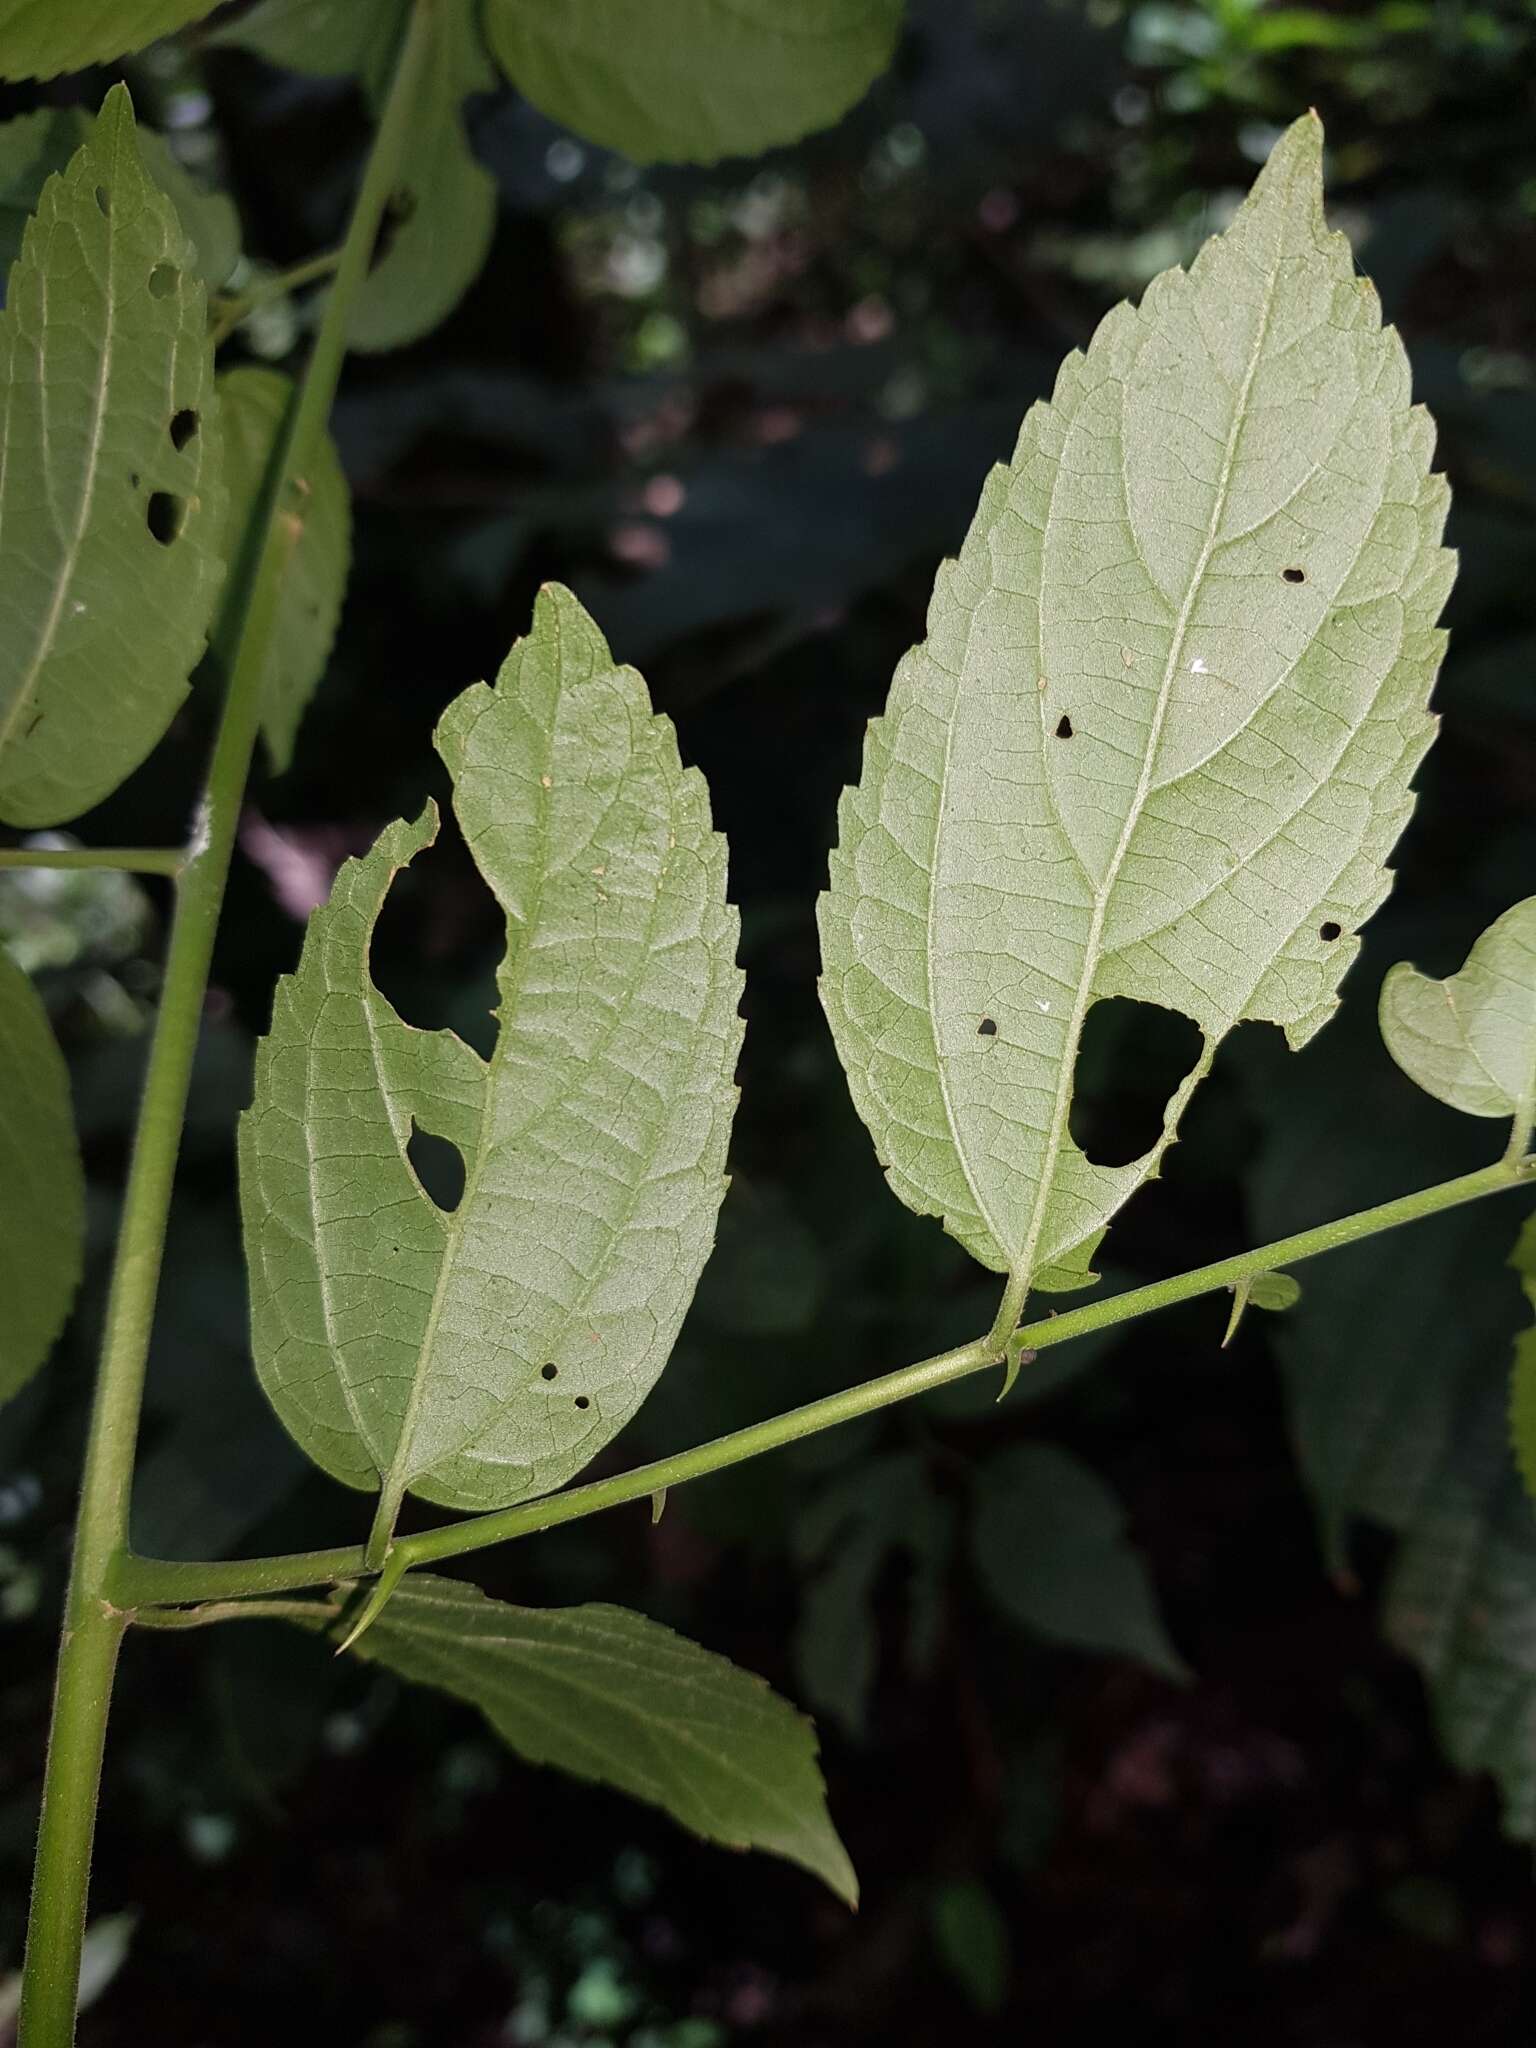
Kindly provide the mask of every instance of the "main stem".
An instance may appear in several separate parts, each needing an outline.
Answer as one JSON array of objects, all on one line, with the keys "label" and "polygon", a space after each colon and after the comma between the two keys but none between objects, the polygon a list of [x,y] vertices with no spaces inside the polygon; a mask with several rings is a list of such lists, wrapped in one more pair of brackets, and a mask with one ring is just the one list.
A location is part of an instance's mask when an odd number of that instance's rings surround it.
[{"label": "main stem", "polygon": [[[991,1335],[646,1466],[457,1524],[396,1539],[388,1557],[392,1583],[409,1567],[460,1555],[649,1497],[977,1372],[1003,1366],[1005,1347]],[[1007,1362],[1014,1367],[1040,1350],[1202,1296],[1466,1203],[1536,1182],[1536,1161],[1507,1160],[1167,1279],[1043,1318],[1018,1330],[1006,1343]],[[112,1583],[113,1599],[126,1608],[287,1592],[362,1576],[371,1569],[360,1546],[263,1559],[196,1562],[122,1557]]]},{"label": "main stem", "polygon": [[352,305],[364,279],[400,165],[410,112],[431,32],[431,0],[418,0],[404,37],[388,101],[363,178],[331,296],[272,477],[266,528],[208,773],[194,849],[178,876],[176,907],[124,1202],[86,1452],[46,1768],[20,2016],[24,2048],[67,2048],[72,2041],[96,1802],[116,1652],[126,1617],[107,1595],[110,1572],[127,1543],[130,1492],[150,1334],[191,1071],[217,926],[260,719],[267,660],[296,515],[302,515],[304,477],[317,451],[334,397]]}]

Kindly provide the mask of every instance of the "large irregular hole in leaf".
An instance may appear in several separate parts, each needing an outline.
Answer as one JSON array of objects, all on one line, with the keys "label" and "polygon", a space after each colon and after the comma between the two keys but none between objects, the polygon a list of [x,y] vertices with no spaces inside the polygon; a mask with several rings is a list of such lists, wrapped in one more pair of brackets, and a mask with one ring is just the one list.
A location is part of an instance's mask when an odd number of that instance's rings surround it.
[{"label": "large irregular hole in leaf", "polygon": [[407,1157],[424,1191],[437,1207],[447,1213],[456,1211],[462,1198],[465,1184],[465,1166],[463,1156],[456,1145],[426,1130],[413,1120],[412,1134],[407,1146]]},{"label": "large irregular hole in leaf", "polygon": [[177,538],[181,530],[186,510],[186,501],[171,492],[155,491],[150,496],[146,509],[146,523],[153,538],[163,546],[170,546]]},{"label": "large irregular hole in leaf", "polygon": [[1087,1013],[1079,1049],[1069,1121],[1072,1140],[1092,1163],[1115,1168],[1141,1158],[1162,1136],[1167,1103],[1200,1058],[1204,1040],[1198,1027],[1187,1016],[1152,1003],[1116,997],[1097,1000]]},{"label": "large irregular hole in leaf", "polygon": [[154,266],[149,275],[149,289],[151,296],[157,299],[164,299],[170,296],[175,290],[179,280],[179,273],[175,266],[162,262]]},{"label": "large irregular hole in leaf", "polygon": [[438,839],[394,878],[371,938],[368,967],[372,982],[404,1021],[422,1030],[451,1029],[485,1060],[492,1056],[498,1035],[496,975],[506,944],[506,921],[468,852],[455,821],[445,815]]}]

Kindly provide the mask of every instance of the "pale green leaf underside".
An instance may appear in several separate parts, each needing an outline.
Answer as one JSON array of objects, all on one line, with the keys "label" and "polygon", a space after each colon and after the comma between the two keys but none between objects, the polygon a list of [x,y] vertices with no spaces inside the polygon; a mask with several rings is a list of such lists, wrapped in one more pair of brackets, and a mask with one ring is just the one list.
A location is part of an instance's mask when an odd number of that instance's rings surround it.
[{"label": "pale green leaf underside", "polygon": [[384,255],[367,278],[349,324],[349,346],[368,353],[403,346],[432,330],[453,309],[483,267],[492,240],[496,213],[496,182],[472,156],[460,104],[468,93],[492,89],[497,81],[481,45],[472,0],[440,0],[436,28],[414,104],[397,203],[402,210]]},{"label": "pale green leaf underside", "polygon": [[0,1401],[14,1395],[44,1361],[62,1325],[80,1278],[84,1224],[84,1189],[66,1069],[41,1002],[8,953],[0,947],[0,1216]]},{"label": "pale green leaf underside", "polygon": [[138,49],[210,13],[219,0],[0,0],[0,76],[7,78],[47,78],[106,62]]},{"label": "pale green leaf underside", "polygon": [[[333,441],[325,435],[303,481],[297,509],[286,518],[287,553],[262,694],[262,727],[273,769],[280,773],[289,765],[300,720],[326,666],[340,614],[350,560],[351,517],[349,492]],[[230,495],[223,554],[233,564],[240,556],[261,501],[263,483],[293,391],[291,380],[276,371],[243,365],[220,376],[218,386],[224,445],[224,479]],[[228,617],[216,627],[213,644],[231,660],[239,621]]]},{"label": "pale green leaf underside", "polygon": [[150,751],[185,694],[222,576],[218,431],[203,287],[193,280],[194,253],[171,204],[147,177],[137,149],[129,97],[120,86],[109,93],[90,139],[47,185],[14,269],[0,329],[4,457],[0,469],[0,818],[16,826],[44,826],[78,815],[111,791]]},{"label": "pale green leaf underside", "polygon": [[[1321,129],[1311,116],[1289,129],[1229,230],[1102,323],[1087,353],[1067,358],[1051,401],[1027,415],[1011,467],[994,470],[959,560],[940,569],[925,642],[899,668],[886,716],[871,725],[860,784],[845,794],[821,921],[824,1001],[854,1097],[895,1189],[917,1212],[938,1215],[982,1263],[1021,1278],[1081,1257],[1113,1213],[1157,1169],[1183,1107],[1226,1033],[1242,1019],[1269,1019],[1298,1047],[1328,1019],[1360,925],[1387,892],[1386,858],[1411,809],[1410,777],[1434,732],[1425,706],[1444,643],[1434,624],[1454,570],[1439,542],[1449,493],[1429,471],[1433,428],[1410,397],[1405,354],[1321,213]],[[1090,1164],[1067,1131],[1076,1054],[1090,1005],[1120,995],[1185,1012],[1205,1034],[1203,1056],[1168,1105],[1163,1135],[1143,1158],[1118,1168]]]},{"label": "pale green leaf underside", "polygon": [[1126,1515],[1119,1501],[1099,1477],[1072,1455],[1048,1444],[1023,1444],[990,1460],[978,1483],[973,1545],[978,1573],[999,1608],[1035,1635],[1080,1649],[1132,1658],[1169,1677],[1182,1678],[1188,1674],[1167,1636],[1144,1561],[1126,1538]]},{"label": "pale green leaf underside", "polygon": [[1477,939],[1460,971],[1442,981],[1431,980],[1405,962],[1393,967],[1383,981],[1379,1013],[1382,1036],[1395,1062],[1426,1092],[1464,1113],[1488,1117],[1529,1117],[1536,1094],[1536,897],[1508,909]]},{"label": "pale green leaf underside", "polygon": [[[435,811],[388,828],[368,855],[343,866],[328,905],[312,918],[299,968],[279,985],[271,1031],[258,1050],[255,1102],[241,1122],[241,1167],[255,1354],[262,1381],[288,1429],[323,1467],[347,1483],[482,1510],[558,1487],[619,1430],[661,1372],[712,1242],[735,1092],[738,917],[725,900],[725,842],[711,830],[703,778],[680,765],[670,722],[652,714],[641,677],[613,664],[601,634],[566,590],[542,592],[531,635],[512,650],[494,689],[476,685],[451,704],[436,732],[463,833],[509,924],[495,1051],[487,1065],[454,1035],[407,1027],[367,978],[368,940],[394,873],[435,836]],[[414,1122],[461,1149],[467,1185],[451,1216],[427,1199],[406,1156]]]},{"label": "pale green leaf underside", "polygon": [[809,1870],[851,1905],[857,1900],[857,1880],[828,1815],[813,1725],[755,1676],[639,1614],[604,1604],[561,1610],[526,1609],[493,1601],[466,1583],[417,1574],[404,1580],[353,1653],[477,1705],[506,1743],[527,1761],[603,1784],[654,1805],[706,1840],[731,1848],[767,1850]]},{"label": "pale green leaf underside", "polygon": [[669,0],[664,26],[645,0],[486,0],[486,33],[493,53],[517,89],[540,110],[585,138],[641,161],[706,162],[760,152],[829,125],[855,104],[890,61],[901,24],[902,0]]},{"label": "pale green leaf underside", "polygon": [[392,51],[397,45],[409,11],[410,0],[262,0],[260,4],[216,28],[208,37],[210,44],[246,48],[274,65],[324,77],[361,74],[372,91],[381,88]]},{"label": "pale green leaf underside", "polygon": [[[42,108],[0,124],[0,265],[7,270],[20,252],[26,219],[35,210],[48,176],[64,170],[76,149],[91,135],[92,118],[79,108]],[[201,186],[174,155],[164,135],[140,127],[136,136],[144,163],[153,180],[174,204],[182,225],[195,247],[197,275],[215,289],[227,280],[240,252],[240,228],[236,208],[226,194]]]}]

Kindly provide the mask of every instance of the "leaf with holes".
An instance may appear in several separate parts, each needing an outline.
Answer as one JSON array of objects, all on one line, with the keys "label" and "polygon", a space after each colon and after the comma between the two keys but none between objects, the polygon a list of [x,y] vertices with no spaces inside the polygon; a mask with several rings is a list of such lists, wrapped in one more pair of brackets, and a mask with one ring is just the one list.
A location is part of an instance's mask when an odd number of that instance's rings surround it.
[{"label": "leaf with holes", "polygon": [[556,10],[540,0],[488,0],[485,29],[493,53],[517,89],[540,110],[585,138],[644,162],[714,162],[724,157],[759,153],[828,126],[856,103],[891,61],[901,24],[902,0],[671,0],[664,31],[659,31],[644,0],[569,0]]},{"label": "leaf with holes", "polygon": [[0,946],[0,1169],[0,1296],[6,1311],[0,1322],[0,1400],[11,1398],[42,1364],[59,1333],[80,1279],[84,1228],[84,1183],[72,1113],[67,1070],[42,1004],[25,975]]},{"label": "leaf with holes", "polygon": [[106,795],[149,753],[184,697],[223,573],[219,547],[224,507],[204,291],[192,278],[193,251],[171,204],[150,181],[138,151],[129,96],[117,86],[109,94],[89,140],[45,187],[0,315],[0,382],[4,385],[6,461],[0,473],[0,818],[16,826],[41,826],[76,816]]},{"label": "leaf with holes", "polygon": [[[1066,359],[1051,402],[1029,412],[1011,466],[993,471],[959,560],[940,570],[925,641],[899,668],[886,715],[870,728],[861,783],[844,795],[828,893],[820,899],[824,1002],[857,1105],[896,1192],[917,1212],[937,1215],[983,1264],[1010,1275],[1010,1295],[1086,1262],[1112,1214],[1155,1172],[1224,1035],[1244,1018],[1274,1021],[1297,1048],[1328,1019],[1360,925],[1388,890],[1388,855],[1411,809],[1410,776],[1434,734],[1426,702],[1443,646],[1434,624],[1454,569],[1439,541],[1449,493],[1429,468],[1433,429],[1409,398],[1405,353],[1321,212],[1321,128],[1311,116],[1287,130],[1229,230],[1103,322],[1086,353]],[[1090,1007],[1110,997],[1156,1003],[1193,1019],[1205,1042],[1146,1154],[1120,1167],[1094,1164],[1068,1130],[1078,1053]]]},{"label": "leaf with holes", "polygon": [[212,12],[219,0],[0,0],[0,77],[11,79],[47,78],[109,62],[176,31]]},{"label": "leaf with holes", "polygon": [[[468,689],[441,718],[435,741],[455,783],[454,810],[480,870],[508,920],[496,1048],[485,1063],[452,1033],[407,1027],[368,979],[368,941],[394,874],[435,837],[436,812],[388,827],[370,853],[342,867],[328,905],[312,918],[298,971],[281,983],[241,1132],[241,1172],[257,1370],[286,1427],[324,1468],[353,1486],[382,1489],[386,1525],[406,1490],[457,1508],[492,1509],[560,1486],[619,1430],[660,1375],[712,1242],[735,1092],[738,917],[725,900],[725,842],[711,830],[703,779],[680,765],[671,723],[652,714],[641,677],[614,663],[595,625],[566,590],[541,593],[531,635],[513,648],[495,686]],[[428,1198],[408,1156],[415,1127],[458,1148],[465,1189],[451,1214]]]},{"label": "leaf with holes", "polygon": [[[350,563],[351,519],[349,492],[332,439],[326,434],[303,485],[297,508],[286,521],[287,554],[262,696],[263,731],[274,772],[281,773],[290,763],[299,723],[325,667],[335,635]],[[293,392],[291,380],[276,371],[242,366],[219,376],[218,388],[224,443],[224,478],[230,496],[223,553],[231,566],[231,586],[211,641],[216,654],[231,667],[240,631],[243,592],[253,573],[262,535],[257,526],[263,501],[263,486]]]},{"label": "leaf with holes", "polygon": [[508,1606],[461,1582],[416,1573],[405,1579],[352,1653],[418,1683],[433,1685],[477,1706],[504,1741],[526,1760],[609,1786],[658,1807],[705,1840],[736,1849],[766,1850],[808,1869],[850,1905],[857,1901],[857,1880],[827,1811],[813,1726],[757,1677],[641,1615],[605,1604],[550,1611]]},{"label": "leaf with holes", "polygon": [[[441,0],[434,12],[434,31],[413,105],[402,180],[386,222],[384,249],[363,287],[349,327],[349,346],[363,352],[387,351],[421,338],[450,313],[483,267],[495,227],[496,181],[474,160],[460,108],[466,95],[492,89],[498,81],[481,41],[475,0]],[[214,35],[213,40],[251,49],[271,62],[320,76],[356,73],[376,114],[388,85],[390,60],[409,16],[409,0],[379,0],[365,7],[348,0],[268,0]]]},{"label": "leaf with holes", "polygon": [[1029,1442],[1009,1448],[988,1461],[977,1479],[973,1550],[981,1582],[998,1608],[1032,1634],[1084,1650],[1131,1658],[1168,1677],[1181,1680],[1189,1675],[1166,1633],[1145,1564],[1125,1536],[1126,1514],[1116,1496],[1090,1468],[1055,1446]]},{"label": "leaf with holes", "polygon": [[1528,1135],[1536,1094],[1536,898],[1529,898],[1507,911],[1477,938],[1461,970],[1441,981],[1430,980],[1404,961],[1391,969],[1383,983],[1378,1011],[1383,1038],[1394,1060],[1426,1093],[1470,1115],[1515,1119]]},{"label": "leaf with holes", "polygon": [[[92,132],[92,118],[80,108],[42,108],[0,124],[0,263],[7,271],[20,252],[26,221],[36,208],[49,175],[65,170],[71,157]],[[140,127],[136,136],[146,170],[172,203],[196,251],[196,273],[213,288],[223,285],[240,254],[240,228],[235,206],[226,194],[203,187],[177,160],[164,136]]]}]

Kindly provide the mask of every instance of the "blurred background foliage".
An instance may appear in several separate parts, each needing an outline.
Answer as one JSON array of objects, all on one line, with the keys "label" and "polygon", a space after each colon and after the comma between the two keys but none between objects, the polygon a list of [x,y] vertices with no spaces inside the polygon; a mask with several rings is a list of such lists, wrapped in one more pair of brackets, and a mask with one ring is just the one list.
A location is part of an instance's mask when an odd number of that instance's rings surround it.
[{"label": "blurred background foliage", "polygon": [[[1340,1018],[1299,1058],[1259,1026],[1229,1041],[1165,1174],[1112,1230],[1105,1286],[1155,1277],[1482,1162],[1502,1139],[1416,1093],[1379,1048],[1374,989],[1393,959],[1445,974],[1495,913],[1536,887],[1536,15],[1530,0],[1259,5],[1255,0],[912,0],[894,68],[838,127],[792,150],[707,171],[643,170],[568,136],[504,87],[465,100],[468,146],[496,189],[490,258],[447,321],[412,346],[351,359],[334,425],[355,503],[354,569],[333,660],[287,775],[254,785],[206,1017],[154,1353],[136,1541],[171,1556],[358,1540],[367,1506],[309,1471],[268,1414],[247,1363],[232,1141],[272,991],[339,859],[438,786],[428,735],[443,704],[498,663],[546,576],[571,583],[673,718],[729,836],[748,976],[743,1094],[719,1244],[672,1367],[603,1468],[673,1449],[973,1335],[992,1315],[992,1283],[885,1191],[816,1006],[814,920],[838,792],[990,465],[1101,314],[1224,222],[1282,124],[1312,104],[1328,122],[1330,206],[1404,333],[1456,493],[1452,538],[1462,551],[1439,746]],[[664,2048],[940,2039],[1321,2044],[1526,2041],[1536,2003],[1536,1524],[1504,1443],[1508,1352],[1528,1309],[1507,1266],[1519,1203],[1452,1214],[1306,1268],[1301,1304],[1221,1340],[1225,1305],[1209,1301],[1043,1357],[1002,1408],[979,1381],[675,1494],[658,1526],[634,1508],[476,1559],[488,1590],[526,1602],[621,1598],[753,1667],[818,1714],[835,1815],[865,1879],[857,1920],[786,1866],[726,1859],[613,1797],[521,1768],[466,1711],[262,1625],[129,1644],[107,1767],[88,2043],[264,2043],[296,2023],[358,2048],[601,2043]],[[158,883],[38,872],[0,877],[0,932],[38,978],[70,1059],[91,1186],[91,1276],[60,1358],[0,1419],[0,1972],[17,1959],[84,1400],[168,903]],[[280,69],[191,32],[124,67],[180,171],[234,200],[208,220],[238,292],[336,240],[369,126],[360,88]],[[500,924],[460,845],[448,837],[395,890],[373,952],[378,980],[408,1019],[484,1040]],[[87,841],[174,842],[193,802],[218,676],[209,676],[153,759],[79,831]],[[1178,1050],[1137,1011],[1085,1058],[1079,1140],[1134,1151]],[[227,356],[280,363],[301,347],[314,301],[276,295],[234,332]],[[97,103],[107,74],[6,94],[7,112]],[[0,233],[12,246],[24,208],[0,159]]]}]

